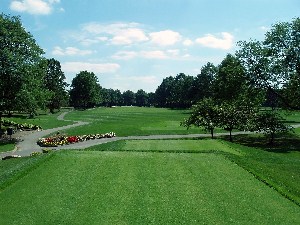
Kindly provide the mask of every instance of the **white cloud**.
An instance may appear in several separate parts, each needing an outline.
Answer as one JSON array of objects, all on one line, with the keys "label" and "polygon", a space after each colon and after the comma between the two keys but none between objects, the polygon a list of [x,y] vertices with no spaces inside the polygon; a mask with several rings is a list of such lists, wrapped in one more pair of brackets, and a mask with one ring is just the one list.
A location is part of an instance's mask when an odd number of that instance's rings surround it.
[{"label": "white cloud", "polygon": [[[149,84],[153,85],[154,84],[158,84],[159,81],[158,80],[156,76],[131,76],[133,77],[129,77],[129,80],[131,80],[135,82],[138,82],[140,84],[144,84],[149,85]],[[128,77],[126,78],[128,79]]]},{"label": "white cloud", "polygon": [[259,29],[265,32],[266,31],[270,30],[270,28],[265,26],[261,26],[260,28],[259,26]]},{"label": "white cloud", "polygon": [[118,52],[112,56],[112,58],[120,60],[120,59],[122,60],[126,60],[134,58],[138,56],[138,52],[132,51],[122,51]]},{"label": "white cloud", "polygon": [[165,31],[154,32],[149,34],[151,39],[151,42],[158,45],[165,46],[173,45],[180,41],[182,37],[181,36],[179,33],[171,30],[163,30]]},{"label": "white cloud", "polygon": [[11,10],[19,12],[25,12],[34,15],[50,15],[53,9],[53,4],[59,3],[61,1],[59,0],[47,0],[49,1],[43,0],[15,0],[11,2],[10,7]]},{"label": "white cloud", "polygon": [[115,23],[106,25],[98,23],[88,23],[90,24],[85,24],[82,29],[84,31],[94,35],[105,34],[110,36],[109,40],[111,44],[116,45],[129,45],[134,43],[148,41],[149,39],[141,28],[139,28],[139,24],[135,23]]},{"label": "white cloud", "polygon": [[98,36],[100,37],[89,38],[85,38],[85,37],[79,40],[79,41],[82,45],[89,46],[93,44],[98,44],[96,43],[104,42],[108,40],[108,38],[103,36]]},{"label": "white cloud", "polygon": [[191,57],[191,55],[187,53],[188,54],[184,54],[183,57],[184,58],[186,59]]},{"label": "white cloud", "polygon": [[81,71],[85,71],[85,70],[96,73],[113,73],[117,71],[120,67],[120,65],[115,63],[96,63],[78,62],[65,62],[67,63],[62,63],[62,70],[65,72],[70,72],[77,73]]},{"label": "white cloud", "polygon": [[175,57],[179,56],[180,50],[178,49],[172,49],[165,51],[171,56]]},{"label": "white cloud", "polygon": [[119,89],[119,90],[123,91],[130,90],[136,92],[137,90],[142,89],[147,92],[153,91],[153,87],[158,86],[161,81],[159,80],[157,76],[148,75],[140,76],[125,76],[115,75],[117,76],[112,77],[107,88]]},{"label": "white cloud", "polygon": [[156,51],[141,51],[140,53],[142,57],[149,59],[167,59],[168,57],[164,51],[158,50],[154,50]]},{"label": "white cloud", "polygon": [[60,3],[60,0],[48,0],[50,4],[56,3]]},{"label": "white cloud", "polygon": [[193,45],[193,41],[189,39],[186,39],[183,43],[183,45],[189,47],[187,46],[192,46]]},{"label": "white cloud", "polygon": [[141,42],[146,41],[149,39],[141,29],[133,28],[126,28],[128,29],[123,29],[119,31],[119,33],[112,38],[111,43],[117,45],[126,45],[131,44],[135,42]]},{"label": "white cloud", "polygon": [[93,51],[89,50],[81,50],[77,48],[73,47],[68,47],[64,49],[60,48],[62,47],[56,46],[52,52],[53,55],[68,56],[80,55],[81,56],[88,55],[93,53]]},{"label": "white cloud", "polygon": [[217,38],[217,37],[211,34],[207,34],[206,36],[199,38],[196,39],[196,43],[197,43],[206,47],[220,49],[227,50],[231,48],[232,48],[233,44],[234,36],[227,32],[222,32],[221,35],[222,36],[221,38]]},{"label": "white cloud", "polygon": [[180,58],[180,50],[178,49],[171,49],[164,51],[160,50],[142,51],[120,51],[116,53],[112,56],[113,59],[122,60],[127,60],[132,59],[137,57],[149,59],[176,59]]}]

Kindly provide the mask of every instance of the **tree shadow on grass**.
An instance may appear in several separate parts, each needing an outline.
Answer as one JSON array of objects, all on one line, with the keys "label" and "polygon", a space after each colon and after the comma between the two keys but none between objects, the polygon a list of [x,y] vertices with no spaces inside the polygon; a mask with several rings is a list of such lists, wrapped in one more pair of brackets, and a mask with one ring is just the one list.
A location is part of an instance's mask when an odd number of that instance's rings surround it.
[{"label": "tree shadow on grass", "polygon": [[276,137],[274,141],[274,144],[270,145],[269,143],[269,139],[264,135],[260,134],[246,135],[236,135],[234,138],[234,142],[245,146],[257,148],[261,149],[265,151],[277,153],[281,153],[300,152],[300,137],[297,135],[292,133],[289,133],[285,134],[281,134]]},{"label": "tree shadow on grass", "polygon": [[28,119],[28,114],[14,114],[10,115],[3,115],[2,118],[4,119],[8,119],[9,120],[15,118],[24,119]]},{"label": "tree shadow on grass", "polygon": [[285,120],[284,123],[289,124],[299,124],[300,122],[300,121],[290,120]]}]

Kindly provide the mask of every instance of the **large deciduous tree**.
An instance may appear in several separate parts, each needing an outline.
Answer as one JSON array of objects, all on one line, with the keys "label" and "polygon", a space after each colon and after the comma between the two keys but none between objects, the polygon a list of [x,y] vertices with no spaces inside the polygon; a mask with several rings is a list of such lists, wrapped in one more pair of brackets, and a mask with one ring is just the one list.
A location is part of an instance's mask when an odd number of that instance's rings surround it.
[{"label": "large deciduous tree", "polygon": [[136,105],[141,107],[142,106],[147,106],[148,104],[149,97],[147,93],[144,90],[140,89],[136,92],[135,96],[136,100]]},{"label": "large deciduous tree", "polygon": [[1,14],[0,17],[0,118],[4,111],[20,110],[29,112],[30,113],[34,113],[36,109],[44,104],[47,93],[43,90],[43,86],[42,84],[45,73],[45,67],[46,65],[45,60],[42,56],[44,53],[42,49],[38,46],[30,33],[26,31],[22,25],[19,17],[12,17]]},{"label": "large deciduous tree", "polygon": [[52,58],[47,60],[47,67],[46,74],[44,78],[44,84],[46,89],[50,91],[51,97],[49,101],[47,106],[50,110],[51,114],[52,112],[53,114],[55,109],[59,109],[66,100],[67,96],[67,93],[65,89],[67,87],[67,83],[65,81],[65,76],[61,69],[61,67],[60,62]]},{"label": "large deciduous tree", "polygon": [[218,70],[217,67],[212,64],[212,63],[209,62],[201,68],[201,72],[195,78],[193,83],[192,98],[194,102],[197,102],[205,98],[208,98],[212,96],[213,94],[213,90],[212,86],[214,79],[216,76]]},{"label": "large deciduous tree", "polygon": [[129,90],[126,91],[122,93],[123,100],[123,104],[126,106],[130,106],[135,105],[136,102],[135,93]]},{"label": "large deciduous tree", "polygon": [[[282,86],[291,83],[292,78],[294,82],[296,77],[300,77],[300,18],[296,18],[291,22],[278,23],[272,26],[272,28],[266,33],[265,40],[261,42],[252,40],[239,42],[238,44],[240,48],[236,54],[243,66],[244,66],[247,78],[253,84],[260,88],[264,88],[266,92],[271,93],[274,98],[278,98],[287,108],[297,108],[298,103],[294,105],[295,101],[290,98],[290,95],[285,96],[280,91]],[[297,83],[293,82],[293,89]],[[300,86],[298,86],[299,90]]]},{"label": "large deciduous tree", "polygon": [[183,73],[179,73],[176,77],[172,77],[172,76],[165,78],[163,81],[156,90],[155,94],[156,98],[157,106],[161,107],[182,108],[186,108],[191,106],[193,101],[194,100],[192,100],[195,94],[193,91],[193,85],[194,79],[192,76],[186,75]]},{"label": "large deciduous tree", "polygon": [[290,75],[295,73],[300,77],[300,18],[296,18],[291,22],[284,22],[278,23],[272,26],[271,30],[266,33],[265,39],[263,43],[268,50],[268,55],[272,61],[272,65],[271,63],[273,73],[279,76],[284,80],[289,79]]},{"label": "large deciduous tree", "polygon": [[219,66],[218,69],[213,85],[214,95],[215,99],[222,101],[232,101],[230,100],[235,99],[242,93],[243,93],[247,85],[245,77],[244,69],[239,60],[234,56],[230,54],[228,54],[223,60]]},{"label": "large deciduous tree", "polygon": [[93,72],[83,71],[79,72],[72,81],[70,93],[70,101],[71,105],[77,108],[85,109],[93,107],[98,104],[100,103],[100,95],[101,87],[96,76]]},{"label": "large deciduous tree", "polygon": [[174,78],[171,76],[164,78],[162,82],[155,91],[156,103],[158,107],[171,107],[172,104],[171,103],[172,99],[171,99],[173,91],[174,83]]}]

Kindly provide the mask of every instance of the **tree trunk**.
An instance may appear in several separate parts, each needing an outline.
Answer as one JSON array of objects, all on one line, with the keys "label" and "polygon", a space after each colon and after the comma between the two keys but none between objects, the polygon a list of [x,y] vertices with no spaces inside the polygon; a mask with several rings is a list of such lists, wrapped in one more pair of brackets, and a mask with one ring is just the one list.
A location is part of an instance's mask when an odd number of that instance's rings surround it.
[{"label": "tree trunk", "polygon": [[230,142],[233,142],[232,135],[232,129],[229,130],[230,134]]},{"label": "tree trunk", "polygon": [[211,138],[214,139],[214,129],[210,129],[211,133]]},{"label": "tree trunk", "polygon": [[269,143],[271,145],[275,144],[274,143],[274,133],[272,131]]},{"label": "tree trunk", "polygon": [[2,136],[2,111],[0,111],[0,139]]}]

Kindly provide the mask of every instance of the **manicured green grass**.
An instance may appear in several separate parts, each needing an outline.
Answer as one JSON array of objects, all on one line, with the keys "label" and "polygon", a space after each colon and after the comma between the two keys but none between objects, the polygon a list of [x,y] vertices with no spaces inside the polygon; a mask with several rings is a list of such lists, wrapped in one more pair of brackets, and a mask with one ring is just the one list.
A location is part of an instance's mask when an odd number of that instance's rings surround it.
[{"label": "manicured green grass", "polygon": [[285,121],[289,124],[293,125],[295,124],[299,124],[300,122],[300,111],[289,111],[291,112],[284,110],[283,111],[282,109],[281,114],[287,121]]},{"label": "manicured green grass", "polygon": [[239,155],[230,155],[230,158],[242,167],[249,171],[262,180],[275,188],[284,195],[293,200],[300,206],[300,141],[299,137],[291,136],[287,136],[277,139],[274,146],[269,146],[264,143],[265,139],[257,135],[249,135],[236,137],[235,138],[236,143],[228,143],[232,148],[237,149],[243,154]]},{"label": "manicured green grass", "polygon": [[183,140],[177,139],[179,140],[123,140],[91,147],[84,150],[87,151],[128,151],[151,152],[162,152],[185,153],[228,153],[240,155],[238,151],[230,146],[227,142],[220,140],[205,139],[197,140]]},{"label": "manicured green grass", "polygon": [[189,117],[190,110],[174,110],[158,108],[136,107],[118,107],[114,108],[99,108],[83,111],[74,111],[68,114],[65,118],[72,120],[77,120],[90,122],[89,125],[74,128],[66,131],[70,135],[98,133],[114,132],[119,136],[148,135],[157,134],[180,134],[199,133],[203,133],[202,128],[192,128],[188,130],[184,127],[180,127],[180,122]]},{"label": "manicured green grass", "polygon": [[2,190],[13,183],[14,182],[26,175],[33,170],[43,162],[50,157],[52,156],[50,155],[41,155],[43,156],[31,157],[27,157],[17,158],[6,160],[0,160],[0,190]]},{"label": "manicured green grass", "polygon": [[[266,146],[267,140],[260,135],[235,136],[233,144],[219,139],[167,140],[124,140],[92,147],[84,151],[60,151],[41,156],[0,161],[0,224],[203,224],[300,224],[300,142],[296,132],[295,136],[283,136],[275,141],[276,146]],[[84,111],[72,111],[65,119],[88,121],[90,125],[68,130],[69,134],[103,133],[113,131],[119,136],[168,134],[201,133],[200,127],[189,130],[178,125],[181,121],[189,116],[189,111],[148,108],[120,107],[118,108],[102,108]],[[291,121],[297,121],[295,116]],[[48,121],[55,120],[56,116]]]},{"label": "manicured green grass", "polygon": [[[140,140],[120,141],[91,148],[87,151],[62,151],[35,158],[26,158],[22,160],[37,159],[37,166],[29,166],[30,169],[23,169],[23,175],[17,179],[0,192],[0,212],[1,224],[300,224],[300,207],[260,181],[240,166],[245,161],[232,162],[237,158],[248,157],[253,148],[230,143],[220,140],[202,140]],[[0,162],[4,170],[15,167],[17,161],[5,162]]]},{"label": "manicured green grass", "polygon": [[212,140],[208,139],[198,140],[134,140],[119,141],[114,143],[109,143],[88,148],[87,150],[100,151],[121,151],[166,152],[181,152],[200,153],[204,152],[221,153],[225,154],[227,158],[233,161],[243,168],[250,172],[267,184],[275,188],[283,195],[294,201],[300,206],[300,139],[292,139],[290,140],[286,138],[276,140],[277,145],[273,146],[266,145],[266,139],[261,135],[243,135],[235,137],[235,143],[232,143],[220,140]]},{"label": "manicured green grass", "polygon": [[37,116],[33,118],[28,118],[28,116],[23,114],[16,114],[9,118],[5,117],[3,118],[6,119],[11,120],[18,123],[28,123],[41,126],[43,129],[47,129],[64,126],[67,125],[74,123],[75,122],[69,121],[67,121],[57,120],[57,117],[62,113],[69,110],[62,110],[59,112],[57,112],[53,114],[50,113],[42,112]]},{"label": "manicured green grass", "polygon": [[12,151],[14,149],[15,145],[14,143],[8,143],[4,142],[6,143],[0,143],[0,153],[3,152]]}]

